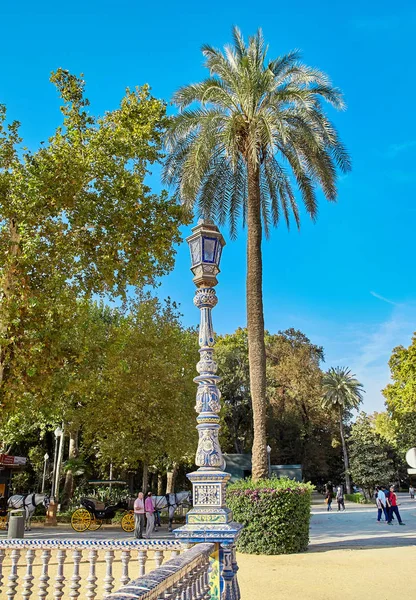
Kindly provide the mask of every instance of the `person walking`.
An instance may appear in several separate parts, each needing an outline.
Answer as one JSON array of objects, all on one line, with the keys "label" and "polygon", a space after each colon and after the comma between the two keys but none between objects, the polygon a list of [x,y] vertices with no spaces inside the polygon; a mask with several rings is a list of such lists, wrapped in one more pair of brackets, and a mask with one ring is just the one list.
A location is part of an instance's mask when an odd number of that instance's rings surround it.
[{"label": "person walking", "polygon": [[341,486],[338,486],[336,496],[336,498],[338,506],[338,511],[342,510],[345,511],[345,506],[344,499],[343,490]]},{"label": "person walking", "polygon": [[415,497],[415,490],[412,485],[409,488],[410,499],[414,499]]},{"label": "person walking", "polygon": [[146,538],[149,539],[154,529],[154,505],[152,496],[152,492],[148,492],[145,502],[146,524]]},{"label": "person walking", "polygon": [[332,505],[331,507],[332,501],[332,497],[333,495],[331,490],[329,488],[325,496],[325,501],[327,505],[327,511],[328,511],[332,510]]},{"label": "person walking", "polygon": [[137,539],[142,539],[145,526],[145,502],[143,492],[139,492],[137,497],[134,503],[134,516],[135,522],[134,537]]},{"label": "person walking", "polygon": [[400,514],[398,507],[397,500],[397,496],[395,492],[394,491],[394,486],[390,486],[389,504],[390,504],[388,525],[392,524],[393,515],[395,515],[398,521],[399,525],[405,525],[402,520]]},{"label": "person walking", "polygon": [[381,516],[384,512],[385,520],[387,522],[389,521],[389,517],[387,511],[386,501],[386,497],[384,492],[382,489],[377,486],[376,489],[376,503],[378,511],[377,517],[377,521],[380,522],[381,520]]}]

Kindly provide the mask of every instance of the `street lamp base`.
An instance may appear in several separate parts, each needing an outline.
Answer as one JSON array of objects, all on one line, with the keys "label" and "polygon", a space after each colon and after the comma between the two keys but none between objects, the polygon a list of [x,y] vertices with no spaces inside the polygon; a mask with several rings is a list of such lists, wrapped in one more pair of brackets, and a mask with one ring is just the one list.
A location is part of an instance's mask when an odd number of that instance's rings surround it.
[{"label": "street lamp base", "polygon": [[49,505],[46,513],[46,517],[44,525],[46,527],[53,527],[57,526],[57,520],[56,516],[58,504],[53,501],[51,501]]}]

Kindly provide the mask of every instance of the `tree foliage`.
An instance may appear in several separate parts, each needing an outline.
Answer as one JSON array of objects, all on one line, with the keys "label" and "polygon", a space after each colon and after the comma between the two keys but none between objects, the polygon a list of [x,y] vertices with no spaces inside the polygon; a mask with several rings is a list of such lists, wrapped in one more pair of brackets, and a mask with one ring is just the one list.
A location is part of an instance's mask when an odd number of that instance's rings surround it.
[{"label": "tree foliage", "polygon": [[87,416],[83,429],[85,443],[91,445],[101,464],[106,465],[113,463],[114,467],[135,469],[140,461],[150,465],[167,455],[171,461],[192,460],[196,444],[195,417],[194,409],[195,388],[193,381],[195,358],[197,349],[195,332],[184,330],[180,323],[175,305],[169,302],[162,307],[156,299],[148,298],[134,305],[128,315],[120,317],[115,324],[110,325],[108,347],[103,361],[101,381],[93,402],[89,404]]},{"label": "tree foliage", "polygon": [[323,348],[313,344],[305,334],[292,328],[274,335],[266,335],[268,396],[270,404],[268,426],[272,450],[272,459],[279,464],[302,463],[305,478],[313,477],[315,481],[323,479],[329,475],[338,474],[339,450],[332,447],[332,441],[336,436],[336,420],[333,415],[324,410],[321,404],[322,386],[322,376],[321,363],[324,358]]},{"label": "tree foliage", "polygon": [[396,433],[398,445],[403,453],[410,448],[416,446],[416,335],[414,335],[411,343],[408,348],[401,346],[395,348],[389,361],[392,383],[388,384],[383,391],[386,401],[386,405],[388,413],[391,418]]},{"label": "tree foliage", "polygon": [[372,497],[374,489],[376,485],[390,485],[395,477],[395,471],[393,462],[389,454],[389,449],[386,443],[376,431],[373,419],[365,413],[361,413],[356,421],[352,426],[349,441],[349,446],[350,464],[349,468],[353,481],[358,485],[362,486],[368,498]]},{"label": "tree foliage", "polygon": [[[271,458],[274,463],[281,464],[301,463],[306,477],[318,481],[324,481],[328,476],[339,477],[341,469],[339,463],[339,449],[331,444],[337,436],[337,420],[335,415],[322,407],[322,373],[320,364],[323,359],[323,349],[315,345],[299,330],[289,329],[277,334],[266,334],[265,339],[267,354],[267,397],[268,401],[267,440],[272,449]],[[223,378],[220,386],[223,404],[222,415],[223,420],[222,443],[224,451],[241,453],[250,451],[253,434],[253,425],[251,415],[251,397],[249,383],[249,373],[247,331],[239,328],[234,334],[219,337],[216,346],[216,359],[219,365],[219,372]]]},{"label": "tree foliage", "polygon": [[228,218],[232,236],[236,235],[239,219],[246,215],[249,200],[247,171],[250,162],[258,166],[260,179],[261,212],[265,233],[283,217],[289,225],[290,210],[299,226],[299,214],[292,182],[287,167],[291,170],[307,211],[315,219],[317,208],[314,187],[320,184],[328,200],[336,200],[337,167],[344,171],[350,169],[350,160],[336,130],[325,114],[323,107],[323,101],[340,110],[345,106],[339,89],[333,87],[328,76],[321,71],[303,64],[297,50],[273,59],[267,57],[268,48],[260,30],[246,42],[236,26],[233,30],[233,45],[227,45],[223,52],[208,45],[201,47],[210,76],[200,83],[184,86],[175,93],[173,101],[181,113],[171,118],[166,136],[166,143],[169,151],[164,170],[165,180],[174,185],[178,199],[192,206],[196,203],[198,214],[214,216],[222,225]]},{"label": "tree foliage", "polygon": [[55,339],[77,298],[94,294],[125,298],[127,286],[142,287],[173,268],[174,252],[172,245],[180,241],[179,228],[185,213],[164,192],[158,197],[143,183],[149,165],[160,160],[161,136],[166,123],[164,103],[152,97],[147,86],[127,91],[118,108],[96,118],[89,111],[89,102],[84,93],[84,80],[60,68],[50,76],[63,102],[61,109],[63,121],[54,134],[34,152],[22,148],[18,122],[7,123],[5,106],[0,108],[0,383],[7,379],[8,385],[2,387],[2,403],[10,402],[16,397],[39,387],[43,379],[59,363],[59,352],[55,347]]}]

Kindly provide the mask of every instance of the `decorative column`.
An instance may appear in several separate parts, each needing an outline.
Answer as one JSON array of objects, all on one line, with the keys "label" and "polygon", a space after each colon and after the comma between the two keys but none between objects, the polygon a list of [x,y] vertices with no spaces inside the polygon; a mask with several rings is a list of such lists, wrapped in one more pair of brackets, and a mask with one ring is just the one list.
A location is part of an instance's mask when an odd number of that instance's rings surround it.
[{"label": "decorative column", "polygon": [[220,402],[221,394],[217,386],[221,379],[217,374],[217,365],[214,359],[214,334],[212,320],[212,310],[218,302],[215,290],[222,250],[225,241],[218,229],[211,221],[201,220],[192,230],[192,235],[187,238],[191,254],[193,280],[198,289],[195,294],[194,303],[200,311],[199,346],[200,359],[197,365],[198,376],[193,380],[198,386],[196,397],[197,427],[199,439],[195,462],[199,470],[187,475],[193,486],[193,508],[188,512],[185,526],[175,530],[175,536],[187,544],[207,541],[216,542],[216,549],[211,559],[211,571],[210,576],[211,600],[238,600],[239,594],[236,578],[237,569],[232,568],[232,556],[234,556],[234,543],[243,525],[233,522],[231,510],[226,506],[225,493],[226,485],[231,475],[225,471],[225,465],[218,438],[220,426]]}]

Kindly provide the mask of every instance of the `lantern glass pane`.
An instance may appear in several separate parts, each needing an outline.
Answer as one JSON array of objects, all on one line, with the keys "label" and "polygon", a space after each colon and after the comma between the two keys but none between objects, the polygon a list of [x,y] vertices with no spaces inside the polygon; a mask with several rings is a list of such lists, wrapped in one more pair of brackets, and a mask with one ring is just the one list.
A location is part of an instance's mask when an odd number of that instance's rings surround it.
[{"label": "lantern glass pane", "polygon": [[216,258],[216,253],[217,239],[215,238],[203,237],[203,261],[209,263],[214,263]]},{"label": "lantern glass pane", "polygon": [[201,243],[200,245],[201,240],[202,239],[198,238],[193,240],[190,243],[190,247],[191,259],[192,265],[195,265],[201,262]]},{"label": "lantern glass pane", "polygon": [[215,261],[217,266],[219,267],[221,258],[222,251],[222,247],[221,243],[218,243],[217,248],[217,254],[216,259]]}]

